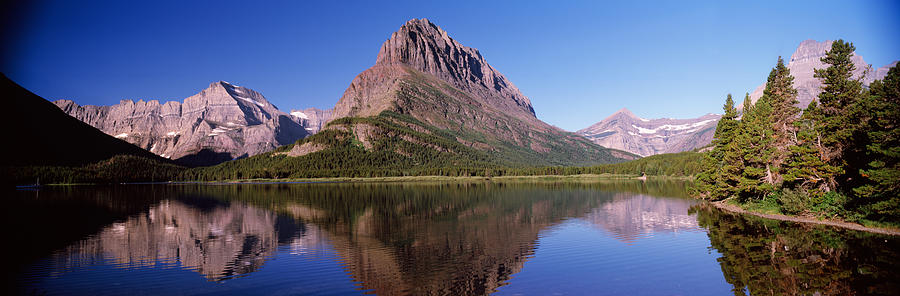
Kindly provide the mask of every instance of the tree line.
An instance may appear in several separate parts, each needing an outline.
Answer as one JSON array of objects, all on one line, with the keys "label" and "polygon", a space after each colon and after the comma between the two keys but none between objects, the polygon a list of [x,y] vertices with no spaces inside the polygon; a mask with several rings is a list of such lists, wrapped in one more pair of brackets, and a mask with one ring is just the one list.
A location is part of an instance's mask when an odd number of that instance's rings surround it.
[{"label": "tree line", "polygon": [[822,93],[803,110],[797,107],[797,91],[793,85],[794,78],[780,57],[768,77],[762,97],[754,104],[746,94],[742,112],[737,111],[732,95],[728,94],[723,108],[725,113],[717,126],[712,150],[703,157],[701,171],[693,194],[711,200],[735,199],[742,204],[790,214],[804,214],[835,217],[849,220],[894,223],[900,221],[900,161],[900,133],[897,128],[900,117],[900,72],[893,66],[884,79],[871,83],[868,89],[863,86],[862,77],[854,77],[855,66],[851,60],[855,48],[852,43],[837,40],[821,60],[827,67],[815,70],[815,75],[823,84]]}]

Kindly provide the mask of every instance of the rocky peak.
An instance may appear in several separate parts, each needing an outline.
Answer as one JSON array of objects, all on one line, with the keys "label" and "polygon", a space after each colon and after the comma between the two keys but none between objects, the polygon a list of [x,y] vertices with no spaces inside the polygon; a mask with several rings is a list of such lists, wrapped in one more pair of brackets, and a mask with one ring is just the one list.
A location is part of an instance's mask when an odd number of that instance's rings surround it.
[{"label": "rocky peak", "polygon": [[618,116],[623,116],[635,119],[639,119],[639,117],[638,117],[629,110],[626,108],[622,108],[614,113],[609,117]]},{"label": "rocky peak", "polygon": [[[815,76],[815,69],[822,69],[828,67],[821,60],[831,48],[833,40],[818,41],[812,40],[806,40],[800,43],[798,47],[792,55],[787,67],[794,78],[794,86],[798,91],[798,107],[805,108],[812,100],[813,102],[821,91],[822,83]],[[862,78],[863,85],[867,86],[875,80],[883,78],[887,73],[888,66],[883,67],[876,70],[864,61],[863,57],[854,53],[851,59],[855,67],[853,74],[854,78]],[[765,83],[759,86],[750,94],[751,102],[756,102],[762,95],[765,87]],[[744,105],[738,104],[737,109],[742,109]]]},{"label": "rocky peak", "polygon": [[489,65],[477,49],[464,46],[449,36],[448,33],[424,18],[409,20],[397,31],[392,34],[390,39],[384,42],[376,60],[376,66],[401,66],[410,67],[416,70],[433,75],[465,91],[484,97],[496,97],[491,104],[499,105],[534,117],[534,111],[529,99],[522,94],[504,75]]},{"label": "rocky peak", "polygon": [[[385,111],[403,115],[400,121],[420,127],[433,127],[444,130],[460,144],[496,155],[515,155],[509,161],[527,160],[531,165],[593,164],[622,159],[634,159],[634,155],[597,146],[582,137],[559,129],[539,120],[535,115],[531,103],[505,76],[488,64],[484,56],[476,49],[464,46],[452,38],[443,30],[426,19],[414,19],[405,23],[384,42],[373,66],[355,77],[333,109],[332,120],[348,117],[370,117],[383,115],[380,120],[400,120]],[[366,140],[385,136],[398,137],[394,132],[374,131],[369,124],[351,122],[329,125],[326,129],[352,130],[366,147]],[[409,138],[404,141],[420,146],[441,147]],[[431,133],[430,128],[414,129],[418,132]],[[407,155],[399,149],[396,153]],[[295,118],[302,118],[298,112]],[[406,119],[416,119],[414,123]]]},{"label": "rocky peak", "polygon": [[832,40],[828,40],[821,42],[814,40],[809,40],[802,41],[796,50],[792,55],[789,63],[801,62],[802,61],[813,60],[817,61],[830,49],[833,42]]}]

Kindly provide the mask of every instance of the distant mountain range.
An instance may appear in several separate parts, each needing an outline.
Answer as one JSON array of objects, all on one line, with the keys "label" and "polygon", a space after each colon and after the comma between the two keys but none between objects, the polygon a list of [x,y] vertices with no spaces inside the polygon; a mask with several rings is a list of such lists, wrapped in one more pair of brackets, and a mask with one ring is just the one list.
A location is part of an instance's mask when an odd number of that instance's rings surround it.
[{"label": "distant mountain range", "polygon": [[597,123],[579,131],[577,133],[604,147],[619,149],[640,155],[647,156],[664,153],[673,153],[692,150],[703,147],[712,141],[716,127],[721,115],[715,114],[708,114],[694,119],[646,119],[638,117],[628,110],[624,108]]},{"label": "distant mountain range", "polygon": [[68,114],[108,134],[138,146],[163,157],[175,160],[180,163],[193,166],[216,164],[225,161],[254,155],[272,150],[276,147],[292,143],[311,134],[317,127],[303,126],[312,122],[283,112],[266,100],[262,94],[247,88],[221,81],[212,83],[205,89],[181,102],[171,101],[162,104],[157,100],[145,101],[122,100],[118,105],[107,106],[79,105],[69,100],[60,100],[53,102]]}]

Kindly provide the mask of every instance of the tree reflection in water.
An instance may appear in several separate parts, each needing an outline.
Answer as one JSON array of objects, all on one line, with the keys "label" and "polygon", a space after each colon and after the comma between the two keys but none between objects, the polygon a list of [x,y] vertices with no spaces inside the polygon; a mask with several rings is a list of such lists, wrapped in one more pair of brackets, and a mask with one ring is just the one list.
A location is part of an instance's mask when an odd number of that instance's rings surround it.
[{"label": "tree reflection in water", "polygon": [[900,242],[897,238],[818,225],[792,223],[730,213],[705,205],[692,207],[692,212],[697,213],[699,225],[707,230],[712,247],[721,253],[722,257],[718,259],[727,282],[731,284],[735,295],[836,295],[869,294],[895,295],[900,289],[900,270],[896,264],[900,251]]}]

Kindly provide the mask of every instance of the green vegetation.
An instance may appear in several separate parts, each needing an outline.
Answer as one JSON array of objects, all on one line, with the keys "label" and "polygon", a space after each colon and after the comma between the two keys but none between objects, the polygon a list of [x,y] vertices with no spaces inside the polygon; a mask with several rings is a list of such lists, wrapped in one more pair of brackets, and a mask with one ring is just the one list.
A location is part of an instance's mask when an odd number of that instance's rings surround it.
[{"label": "green vegetation", "polygon": [[416,141],[401,140],[397,137],[382,137],[371,143],[373,149],[367,149],[349,130],[329,129],[299,141],[295,146],[310,143],[326,145],[331,148],[298,157],[284,155],[294,146],[282,147],[272,152],[245,159],[227,162],[217,166],[186,170],[180,177],[184,180],[215,181],[249,179],[361,178],[415,176],[481,177],[564,175],[594,175],[607,174],[637,176],[644,174],[658,176],[690,177],[700,172],[702,153],[690,152],[656,155],[628,162],[582,167],[549,166],[545,167],[529,167],[518,164],[499,161],[488,153],[462,145],[450,139],[414,131],[386,120],[387,113],[380,116],[367,118],[344,118],[330,124],[357,123],[361,122],[387,130],[394,129],[436,146],[414,145]]},{"label": "green vegetation", "polygon": [[[264,178],[362,177],[439,175],[444,176],[468,176],[488,168],[500,167],[502,163],[485,152],[460,144],[455,138],[444,131],[423,123],[409,116],[388,112],[384,112],[378,116],[362,118],[340,118],[328,124],[329,128],[307,138],[300,140],[295,144],[282,147],[274,151],[243,159],[228,162],[212,167],[199,168],[186,171],[182,178],[186,180],[214,180]],[[325,147],[325,149],[297,157],[286,155],[292,148],[303,145]]]},{"label": "green vegetation", "polygon": [[[330,122],[327,129],[294,144],[282,147],[271,152],[214,166],[185,171],[181,179],[207,181],[264,178],[273,179],[294,178],[425,176],[489,176],[553,174],[614,173],[641,174],[637,167],[581,168],[551,167],[536,169],[527,168],[528,164],[540,164],[528,153],[517,153],[513,149],[479,149],[464,145],[456,133],[427,124],[409,115],[385,111],[377,116],[342,118]],[[296,147],[319,147],[324,148],[298,157],[286,155]],[[651,161],[647,167],[655,172],[685,170],[684,166],[664,169],[662,164]],[[515,160],[511,155],[523,155]]]},{"label": "green vegetation", "polygon": [[677,153],[655,155],[631,161],[612,164],[607,164],[585,167],[536,167],[499,169],[493,173],[497,176],[504,175],[522,176],[537,175],[568,175],[591,174],[613,174],[639,176],[643,174],[657,176],[690,177],[699,173],[701,168],[701,160],[705,154],[690,151]]},{"label": "green vegetation", "polygon": [[526,118],[521,118],[484,105],[477,99],[449,84],[428,74],[409,68],[406,75],[399,83],[399,89],[396,93],[397,100],[389,113],[405,114],[416,118],[440,130],[452,139],[488,152],[495,158],[506,166],[585,166],[606,163],[620,162],[633,155],[629,153],[606,148],[595,144],[581,137],[551,127],[545,124],[538,124]]},{"label": "green vegetation", "polygon": [[855,49],[851,43],[837,40],[822,61],[829,66],[815,71],[824,86],[817,103],[813,102],[803,111],[795,107],[797,91],[793,87],[793,78],[780,57],[769,76],[763,96],[754,104],[745,96],[743,113],[739,119],[730,94],[724,106],[725,114],[718,124],[712,151],[705,154],[693,194],[712,201],[731,199],[748,209],[765,212],[826,217],[872,224],[900,224],[900,133],[897,128],[900,117],[900,70],[892,67],[884,80],[874,82],[867,91],[859,78],[853,78],[854,65],[850,59]]},{"label": "green vegetation", "polygon": [[47,184],[109,183],[166,181],[175,179],[184,169],[183,167],[153,159],[129,155],[118,155],[109,159],[82,166],[43,166],[39,165],[25,166],[6,166],[0,167],[0,174],[4,175],[4,183],[17,185],[38,183]]}]

